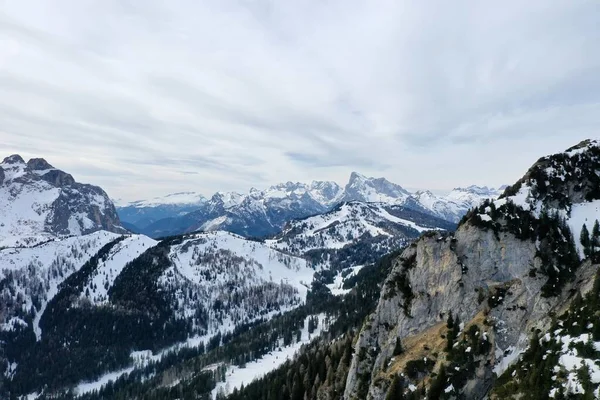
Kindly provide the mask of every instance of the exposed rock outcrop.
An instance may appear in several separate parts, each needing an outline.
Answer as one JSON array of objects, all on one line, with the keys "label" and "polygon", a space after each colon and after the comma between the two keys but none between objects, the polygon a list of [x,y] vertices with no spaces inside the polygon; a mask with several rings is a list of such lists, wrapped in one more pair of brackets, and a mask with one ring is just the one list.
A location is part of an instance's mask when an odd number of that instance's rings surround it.
[{"label": "exposed rock outcrop", "polygon": [[[459,334],[467,335],[466,326],[477,325],[490,347],[470,361],[473,367],[461,382],[461,386],[446,386],[446,398],[482,399],[486,397],[495,380],[526,346],[534,329],[547,330],[553,317],[568,307],[577,292],[586,293],[591,289],[594,275],[598,267],[589,260],[578,261],[574,240],[568,226],[572,205],[598,198],[594,184],[600,167],[599,149],[597,142],[587,142],[564,153],[541,159],[514,187],[507,189],[503,199],[485,204],[469,213],[453,235],[426,234],[402,253],[384,284],[376,311],[365,324],[357,341],[344,395],[344,399],[385,399],[394,375],[400,373],[397,363],[405,365],[407,360],[395,354],[398,340],[427,347],[434,346],[415,339],[437,326],[443,325],[450,315],[463,322]],[[442,364],[449,365],[451,347],[432,349],[424,357],[436,365],[427,373],[406,380],[406,392],[430,388]],[[424,356],[410,348],[405,348],[406,354]],[[460,369],[454,361],[454,369]],[[446,336],[444,328],[440,334]]]}]

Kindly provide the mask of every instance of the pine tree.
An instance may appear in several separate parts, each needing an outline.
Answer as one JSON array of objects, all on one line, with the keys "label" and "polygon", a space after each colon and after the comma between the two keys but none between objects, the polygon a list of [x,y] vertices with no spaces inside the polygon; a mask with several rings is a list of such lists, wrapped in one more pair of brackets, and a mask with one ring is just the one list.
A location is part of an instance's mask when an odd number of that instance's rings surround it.
[{"label": "pine tree", "polygon": [[394,378],[385,398],[385,400],[400,400],[405,399],[404,392],[403,394],[402,382],[399,376],[395,374]]},{"label": "pine tree", "polygon": [[447,327],[448,329],[452,329],[454,325],[454,321],[452,313],[450,311],[447,321]]},{"label": "pine tree", "polygon": [[593,255],[595,255],[599,250],[600,252],[600,224],[598,220],[596,219],[593,227],[591,240],[592,254]]},{"label": "pine tree", "polygon": [[583,224],[582,229],[580,235],[580,242],[582,245],[584,249],[584,255],[589,258],[591,251],[591,244],[590,235],[588,230],[586,224]]},{"label": "pine tree", "polygon": [[428,394],[428,400],[436,400],[440,398],[446,386],[446,382],[447,378],[446,369],[444,363],[440,367],[438,374],[436,378],[432,380]]},{"label": "pine tree", "polygon": [[400,338],[396,338],[396,341],[394,349],[393,356],[397,356],[403,353],[404,349],[403,350],[402,344]]}]

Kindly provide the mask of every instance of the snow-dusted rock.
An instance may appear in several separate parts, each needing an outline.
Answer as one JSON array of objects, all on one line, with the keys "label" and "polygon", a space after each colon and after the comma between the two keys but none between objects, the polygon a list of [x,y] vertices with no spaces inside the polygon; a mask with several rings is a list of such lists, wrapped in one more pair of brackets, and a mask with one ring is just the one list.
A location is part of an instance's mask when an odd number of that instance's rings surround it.
[{"label": "snow-dusted rock", "polygon": [[115,232],[124,232],[113,204],[101,188],[85,184],[77,183],[71,175],[56,169],[43,159],[32,159],[27,163],[18,155],[6,157],[0,165],[0,239],[0,247],[31,246],[58,237],[87,234],[100,230]]}]

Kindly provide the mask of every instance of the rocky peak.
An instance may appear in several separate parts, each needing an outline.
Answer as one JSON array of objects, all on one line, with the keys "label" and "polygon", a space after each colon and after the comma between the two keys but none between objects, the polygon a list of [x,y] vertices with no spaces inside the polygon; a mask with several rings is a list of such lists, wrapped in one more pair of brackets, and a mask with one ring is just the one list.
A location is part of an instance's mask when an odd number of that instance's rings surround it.
[{"label": "rocky peak", "polygon": [[18,154],[14,154],[4,158],[2,164],[14,165],[15,164],[25,164],[25,162],[23,158],[19,155]]},{"label": "rocky peak", "polygon": [[36,171],[42,171],[47,170],[54,169],[54,167],[48,163],[45,159],[41,158],[32,158],[27,162],[27,166],[29,170]]},{"label": "rocky peak", "polygon": [[52,169],[46,173],[41,176],[42,179],[56,187],[61,187],[73,185],[75,183],[75,179],[69,174],[60,170]]},{"label": "rocky peak", "polygon": [[421,190],[417,191],[412,195],[418,198],[422,196],[431,197],[435,197],[435,195],[429,190]]},{"label": "rocky peak", "polygon": [[369,178],[356,172],[352,172],[348,183],[344,189],[345,193],[343,199],[345,201],[350,201],[355,200],[369,202],[393,202],[403,200],[411,194],[400,186],[390,182],[384,178]]},{"label": "rocky peak", "polygon": [[43,159],[32,159],[26,164],[19,155],[6,157],[0,169],[0,183],[5,190],[0,191],[0,222],[0,246],[24,246],[33,245],[54,236],[85,234],[100,230],[106,230],[114,232],[124,232],[113,204],[104,191],[98,187],[79,183],[68,173],[55,169]]},{"label": "rocky peak", "polygon": [[354,171],[352,171],[350,176],[349,179],[348,184],[354,184],[354,183],[368,180],[368,178],[366,176]]},{"label": "rocky peak", "polygon": [[216,192],[211,198],[210,202],[214,205],[220,205],[226,208],[229,208],[238,205],[242,203],[246,197],[245,195],[235,192]]},{"label": "rocky peak", "polygon": [[526,198],[531,208],[539,207],[559,209],[569,211],[573,203],[578,203],[600,199],[600,145],[598,141],[592,140],[586,140],[568,149],[564,152],[540,158],[516,184],[506,188],[501,198],[511,198],[515,199]]}]

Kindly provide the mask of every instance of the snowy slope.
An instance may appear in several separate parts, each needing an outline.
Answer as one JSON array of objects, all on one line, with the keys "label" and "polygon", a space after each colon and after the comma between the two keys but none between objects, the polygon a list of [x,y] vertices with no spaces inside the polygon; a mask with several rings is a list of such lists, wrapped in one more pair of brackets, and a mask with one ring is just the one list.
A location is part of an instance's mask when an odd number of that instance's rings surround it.
[{"label": "snowy slope", "polygon": [[14,318],[25,320],[27,324],[32,324],[37,337],[40,338],[41,334],[38,324],[48,302],[57,292],[58,286],[71,274],[80,268],[106,244],[120,236],[103,230],[84,236],[59,239],[30,248],[8,248],[0,251],[0,281],[5,280],[0,295],[3,304],[8,305],[0,329],[10,329],[10,321]]},{"label": "snowy slope", "polygon": [[246,364],[243,368],[239,366],[228,366],[225,378],[225,382],[218,382],[216,387],[212,392],[212,398],[216,400],[218,395],[227,395],[240,388],[276,369],[287,361],[293,359],[295,355],[299,352],[302,346],[309,343],[315,338],[319,336],[322,332],[326,330],[326,318],[324,314],[317,315],[319,321],[316,330],[310,334],[308,328],[308,321],[312,316],[307,317],[304,322],[304,326],[301,332],[301,337],[299,341],[288,346],[282,347],[278,350],[270,353],[257,360]]},{"label": "snowy slope", "polygon": [[143,235],[132,235],[117,243],[110,251],[106,260],[100,260],[97,267],[89,281],[84,288],[82,294],[90,300],[91,304],[99,305],[108,303],[108,291],[113,285],[116,278],[122,271],[128,262],[132,261],[149,248],[155,246],[158,242]]},{"label": "snowy slope", "polygon": [[583,247],[579,239],[584,223],[590,234],[596,221],[600,220],[600,200],[594,200],[594,201],[576,204],[573,205],[571,209],[570,216],[568,216],[568,224],[573,235],[578,252],[581,258],[584,256]]},{"label": "snowy slope", "polygon": [[421,232],[432,229],[450,229],[452,224],[427,216],[416,211],[397,206],[391,206],[381,203],[348,202],[342,204],[329,212],[289,223],[281,234],[274,239],[266,241],[269,245],[280,250],[300,255],[315,249],[340,249],[366,236],[374,238],[395,238],[407,240],[418,237]]},{"label": "snowy slope", "polygon": [[[307,292],[313,278],[314,270],[308,268],[305,260],[285,254],[269,247],[262,242],[248,240],[237,235],[221,231],[186,236],[181,244],[171,246],[169,257],[173,265],[163,273],[160,279],[160,284],[166,290],[174,292],[179,302],[177,309],[180,316],[189,316],[201,310],[206,311],[208,324],[207,331],[218,331],[220,325],[236,325],[253,320],[274,311],[280,311],[298,306],[305,301]],[[191,290],[194,296],[188,296]]]}]

